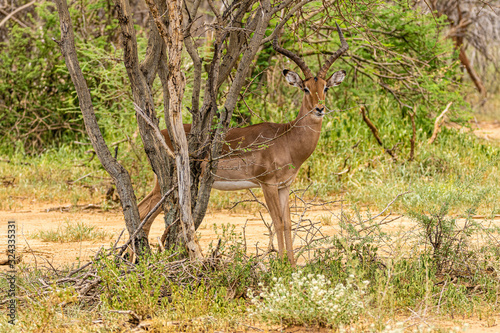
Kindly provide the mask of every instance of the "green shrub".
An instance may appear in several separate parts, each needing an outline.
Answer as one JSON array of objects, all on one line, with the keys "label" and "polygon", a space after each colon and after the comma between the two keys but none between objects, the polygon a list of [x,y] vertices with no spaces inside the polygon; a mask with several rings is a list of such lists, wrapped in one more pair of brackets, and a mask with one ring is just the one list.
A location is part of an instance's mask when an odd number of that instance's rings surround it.
[{"label": "green shrub", "polygon": [[[0,45],[0,152],[11,155],[17,152],[25,153],[37,153],[51,147],[56,147],[76,141],[88,142],[76,92],[57,44],[53,40],[60,40],[59,18],[54,4],[47,0],[35,5],[35,15],[26,17],[31,26],[25,28],[15,25],[9,32],[8,39]],[[103,0],[88,0],[70,5],[70,11],[75,31],[78,56],[81,67],[92,95],[94,108],[106,140],[122,140],[125,134],[131,135],[135,129],[134,114],[128,85],[120,51],[115,50],[112,44],[117,42],[118,25],[110,9],[102,14],[102,8],[108,8],[108,3]],[[138,43],[145,43],[144,39],[140,38]]]},{"label": "green shrub", "polygon": [[166,283],[166,279],[163,274],[159,274],[149,266],[151,262],[145,257],[135,268],[135,272],[127,272],[127,266],[125,262],[121,264],[108,258],[102,258],[99,263],[97,272],[103,283],[104,289],[101,295],[101,300],[107,309],[118,310],[131,310],[140,316],[153,315],[159,310],[159,300]]}]

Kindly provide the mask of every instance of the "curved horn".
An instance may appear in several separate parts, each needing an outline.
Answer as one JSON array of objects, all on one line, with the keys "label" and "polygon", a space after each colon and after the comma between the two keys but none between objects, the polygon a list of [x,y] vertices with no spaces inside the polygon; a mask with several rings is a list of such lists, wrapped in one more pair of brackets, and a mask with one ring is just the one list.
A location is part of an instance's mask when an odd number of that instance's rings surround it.
[{"label": "curved horn", "polygon": [[277,32],[272,43],[274,50],[282,54],[290,59],[295,62],[302,71],[304,75],[306,80],[313,77],[314,76],[308,67],[302,59],[297,55],[290,51],[283,48],[278,45],[278,42],[279,32]]},{"label": "curved horn", "polygon": [[341,46],[325,63],[321,69],[318,73],[317,77],[324,79],[326,75],[327,72],[335,60],[337,60],[341,55],[347,51],[349,47],[346,41],[338,24],[336,22],[336,25],[339,36],[341,42]]}]

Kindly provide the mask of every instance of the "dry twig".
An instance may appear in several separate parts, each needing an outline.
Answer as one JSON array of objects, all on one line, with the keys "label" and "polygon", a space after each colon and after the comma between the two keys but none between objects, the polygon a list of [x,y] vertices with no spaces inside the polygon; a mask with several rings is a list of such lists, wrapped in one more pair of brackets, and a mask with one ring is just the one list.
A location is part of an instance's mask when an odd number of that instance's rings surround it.
[{"label": "dry twig", "polygon": [[384,150],[387,153],[391,156],[394,162],[398,161],[397,160],[396,156],[393,151],[393,149],[389,149],[384,146],[382,141],[379,135],[378,130],[368,117],[366,113],[366,110],[364,106],[361,106],[361,112],[363,119],[363,121],[367,124],[374,136],[378,143]]},{"label": "dry twig", "polygon": [[444,111],[437,117],[435,121],[433,133],[431,137],[428,141],[429,144],[432,144],[436,139],[440,129],[440,127],[442,124],[444,120],[444,117],[448,111],[453,102],[449,102]]},{"label": "dry twig", "polygon": [[0,27],[1,27],[14,15],[20,11],[25,9],[31,6],[36,3],[36,0],[31,1],[31,2],[19,7],[7,15],[0,23]]}]

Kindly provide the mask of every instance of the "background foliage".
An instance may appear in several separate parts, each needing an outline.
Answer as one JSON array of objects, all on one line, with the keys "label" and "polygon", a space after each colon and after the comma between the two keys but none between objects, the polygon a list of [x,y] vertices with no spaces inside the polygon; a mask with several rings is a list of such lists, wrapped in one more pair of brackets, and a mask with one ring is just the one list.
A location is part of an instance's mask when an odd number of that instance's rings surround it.
[{"label": "background foliage", "polygon": [[[396,194],[407,190],[409,185],[422,186],[432,183],[443,190],[452,186],[454,181],[468,175],[476,168],[485,168],[482,184],[493,202],[497,191],[491,184],[497,180],[498,147],[452,129],[443,128],[437,142],[432,145],[425,144],[433,129],[435,119],[449,102],[453,102],[448,120],[463,125],[471,117],[470,106],[465,98],[470,90],[467,79],[459,65],[456,52],[450,40],[445,38],[446,16],[436,17],[407,1],[354,3],[342,2],[312,2],[290,20],[281,39],[283,46],[303,55],[313,71],[321,66],[324,58],[339,46],[332,27],[339,22],[350,45],[349,53],[336,62],[332,70],[344,69],[348,72],[346,81],[340,86],[329,91],[326,104],[332,112],[325,118],[321,138],[316,151],[301,169],[298,186],[304,186],[313,181],[315,190],[322,196],[347,192],[353,200],[382,205]],[[54,152],[64,159],[66,152],[73,151],[67,162],[77,160],[82,173],[91,170],[96,178],[83,179],[82,184],[95,187],[104,195],[101,178],[106,177],[97,161],[85,162],[89,148],[73,86],[53,38],[58,39],[57,13],[52,2],[41,2],[25,16],[26,28],[13,23],[0,47],[0,151],[8,158],[28,160],[39,166],[62,162]],[[117,149],[118,157],[130,171],[141,196],[152,176],[142,151],[123,64],[117,25],[112,6],[107,1],[88,0],[72,4],[71,11],[76,31],[78,56],[93,98],[101,129],[108,144]],[[234,127],[265,121],[284,122],[295,118],[303,93],[285,83],[280,72],[284,68],[296,69],[293,64],[275,53],[271,45],[264,45],[255,60],[233,120]],[[397,158],[395,163],[376,142],[359,113],[360,104],[366,106],[369,117],[378,129],[385,148],[393,150]],[[144,47],[145,20],[140,4],[134,4],[136,13],[139,42]],[[409,162],[412,127],[410,113],[415,111],[416,138],[415,161]],[[185,98],[187,108],[191,97],[191,64],[186,54],[185,66],[188,83]],[[210,33],[196,41],[210,50]],[[155,98],[160,111],[162,98],[159,86],[155,86]],[[20,173],[5,165],[4,172],[17,179]],[[41,185],[33,174],[32,184],[24,183],[24,189]],[[64,179],[76,179],[80,173],[73,170]],[[76,201],[91,199],[80,194]],[[185,112],[185,120],[189,123],[189,113]],[[14,190],[23,193],[23,187]],[[225,99],[223,88],[220,98]],[[220,203],[226,202],[221,194]],[[207,21],[214,19],[207,14]]]}]

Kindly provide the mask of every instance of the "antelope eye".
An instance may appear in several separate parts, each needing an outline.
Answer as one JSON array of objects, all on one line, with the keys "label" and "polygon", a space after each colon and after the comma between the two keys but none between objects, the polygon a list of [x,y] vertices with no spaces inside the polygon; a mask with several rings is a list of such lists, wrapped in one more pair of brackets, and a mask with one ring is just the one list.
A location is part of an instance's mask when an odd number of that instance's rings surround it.
[{"label": "antelope eye", "polygon": [[304,88],[304,92],[309,93],[310,93],[309,89],[308,88]]},{"label": "antelope eye", "polygon": [[325,87],[324,90],[325,93],[328,91],[329,87]]}]

